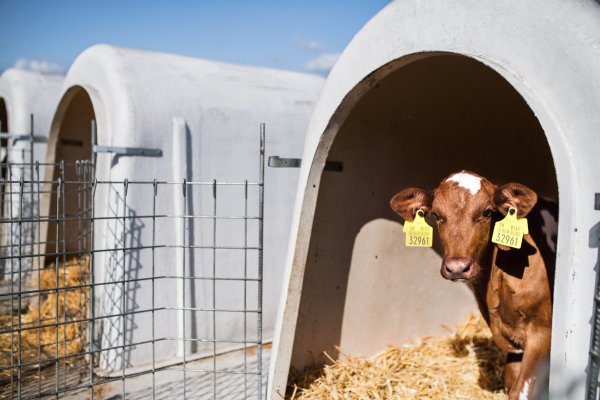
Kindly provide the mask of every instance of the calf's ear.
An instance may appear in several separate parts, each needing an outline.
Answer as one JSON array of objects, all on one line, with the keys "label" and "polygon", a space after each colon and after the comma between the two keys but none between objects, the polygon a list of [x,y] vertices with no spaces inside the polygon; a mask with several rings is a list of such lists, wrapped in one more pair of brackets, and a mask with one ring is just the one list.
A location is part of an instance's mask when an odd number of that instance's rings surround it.
[{"label": "calf's ear", "polygon": [[431,192],[418,188],[410,188],[402,191],[393,197],[390,203],[392,209],[402,217],[409,221],[413,221],[418,210],[423,210],[426,216],[430,212],[434,196]]},{"label": "calf's ear", "polygon": [[496,209],[504,215],[506,215],[510,207],[513,207],[517,209],[517,218],[523,218],[530,212],[537,202],[537,196],[535,192],[523,185],[516,183],[509,183],[499,187],[494,190],[494,202]]}]

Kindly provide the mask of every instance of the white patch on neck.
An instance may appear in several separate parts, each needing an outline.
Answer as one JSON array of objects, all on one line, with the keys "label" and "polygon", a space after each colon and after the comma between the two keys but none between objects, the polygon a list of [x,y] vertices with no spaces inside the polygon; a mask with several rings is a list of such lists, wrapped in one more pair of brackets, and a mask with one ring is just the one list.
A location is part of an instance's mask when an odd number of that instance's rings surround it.
[{"label": "white patch on neck", "polygon": [[447,179],[447,181],[453,181],[458,183],[462,187],[466,189],[470,190],[471,194],[474,195],[480,190],[481,186],[481,178],[474,176],[464,172],[458,173]]},{"label": "white patch on neck", "polygon": [[528,399],[529,385],[529,381],[526,381],[524,384],[523,389],[520,394],[519,399],[520,400],[530,400]]}]

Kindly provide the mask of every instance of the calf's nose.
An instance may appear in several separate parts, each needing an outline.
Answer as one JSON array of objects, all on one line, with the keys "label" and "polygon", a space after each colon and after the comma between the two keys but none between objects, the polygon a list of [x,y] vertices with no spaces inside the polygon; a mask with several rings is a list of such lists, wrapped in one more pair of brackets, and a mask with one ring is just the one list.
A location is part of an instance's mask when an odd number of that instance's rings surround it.
[{"label": "calf's nose", "polygon": [[471,263],[469,259],[465,258],[449,258],[444,260],[444,267],[448,273],[453,274],[463,274],[468,272],[471,268]]}]

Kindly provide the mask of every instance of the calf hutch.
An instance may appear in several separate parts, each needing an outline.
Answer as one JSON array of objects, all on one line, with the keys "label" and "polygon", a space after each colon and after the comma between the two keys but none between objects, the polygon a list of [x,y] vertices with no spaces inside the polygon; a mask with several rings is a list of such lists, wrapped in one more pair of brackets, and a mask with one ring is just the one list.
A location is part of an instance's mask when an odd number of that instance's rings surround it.
[{"label": "calf hutch", "polygon": [[[471,170],[498,185],[516,181],[534,190],[541,197],[560,199],[559,227],[555,278],[550,377],[551,398],[584,398],[587,386],[594,400],[598,373],[598,344],[592,345],[600,231],[600,211],[594,210],[594,193],[600,191],[600,136],[597,131],[600,124],[600,5],[594,1],[404,1],[391,2],[354,37],[329,75],[309,126],[303,157],[279,313],[271,357],[268,398],[275,400],[285,393],[290,367],[301,371],[323,352],[336,359],[341,351],[352,356],[373,356],[385,350],[387,344],[399,344],[420,336],[444,333],[441,324],[452,326],[478,310],[467,285],[450,283],[440,276],[442,247],[436,232],[432,248],[404,247],[403,221],[390,209],[390,199],[406,187],[436,188],[442,179],[460,170]],[[326,162],[343,163],[342,172],[327,171]]]},{"label": "calf hutch", "polygon": [[[59,98],[60,91],[65,75],[43,73],[17,69],[7,69],[0,77],[0,157],[2,180],[18,181],[22,178],[27,180],[43,178],[43,167],[35,167],[34,162],[42,163],[45,161],[46,143],[50,126]],[[19,184],[9,184],[2,188],[1,212],[3,218],[18,217],[19,205],[17,198],[19,191]],[[2,234],[2,255],[16,253],[19,233],[16,225],[5,225]],[[24,198],[23,215],[30,215],[37,207],[37,199],[30,194]],[[38,235],[31,228],[31,223],[24,227],[24,240],[28,245],[32,243],[31,235]],[[12,260],[3,260],[3,273],[8,274],[12,271]],[[31,260],[27,260],[27,270],[31,264]],[[6,279],[11,280],[11,275],[5,275]],[[28,186],[27,191],[32,192]]]},{"label": "calf hutch", "polygon": [[[46,243],[46,264],[72,257],[91,253],[92,315],[91,339],[99,357],[94,373],[120,377],[184,362],[251,346],[272,340],[299,171],[291,169],[266,169],[263,206],[259,158],[264,159],[264,148],[270,155],[301,156],[308,124],[325,80],[317,76],[102,45],[87,48],[74,62],[66,77],[48,141],[46,187],[41,203],[41,215],[59,216],[61,223],[42,221],[42,243]],[[262,252],[262,210],[264,206],[264,262]],[[260,128],[266,131],[266,143],[260,141]],[[211,364],[205,371],[217,371],[220,366]]]},{"label": "calf hutch", "polygon": [[[41,163],[45,161],[46,147],[46,140],[58,101],[61,88],[65,77],[61,74],[43,73],[11,68],[0,75],[0,119],[1,123],[0,130],[3,134],[11,134],[12,137],[2,136],[2,147],[9,147],[10,158],[5,158],[6,154],[2,154],[2,162],[29,162],[29,155],[30,149],[28,136],[34,135],[34,156],[33,160]],[[27,154],[23,160],[22,148],[26,150]]]}]

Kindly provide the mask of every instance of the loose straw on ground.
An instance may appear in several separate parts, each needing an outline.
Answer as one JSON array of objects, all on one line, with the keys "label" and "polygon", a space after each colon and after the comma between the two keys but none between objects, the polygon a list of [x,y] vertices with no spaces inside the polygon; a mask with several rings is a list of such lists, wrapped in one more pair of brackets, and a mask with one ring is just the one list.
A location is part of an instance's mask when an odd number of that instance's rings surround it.
[{"label": "loose straw on ground", "polygon": [[483,318],[472,316],[449,337],[424,337],[413,343],[402,346],[391,346],[382,354],[369,359],[347,356],[348,362],[337,361],[323,368],[315,366],[308,368],[302,373],[291,371],[286,399],[301,400],[312,399],[316,400],[377,399],[385,400],[408,399],[422,400],[427,399],[472,399],[493,400],[506,399],[503,375],[506,355],[494,344],[491,333]]},{"label": "loose straw on ground", "polygon": [[[56,269],[54,263],[40,272],[39,287],[37,280],[27,286],[42,290],[59,288],[59,291],[42,291],[40,304],[30,307],[26,312],[21,314],[21,328],[35,328],[22,330],[20,339],[21,363],[35,362],[55,358],[57,345],[59,357],[78,353],[83,349],[85,324],[81,322],[67,323],[87,318],[87,311],[88,291],[86,287],[82,288],[75,287],[87,283],[88,269],[88,258],[80,260],[74,258]],[[19,343],[18,332],[0,333],[0,367],[11,366],[11,334],[12,338],[13,359],[12,365],[16,364]],[[0,327],[4,330],[10,330],[11,324],[11,315],[1,315],[0,320]],[[13,312],[13,330],[18,328],[18,317]],[[10,370],[2,370],[0,376],[10,376]],[[37,368],[37,364],[33,364],[26,368]],[[51,365],[47,361],[43,366]],[[58,328],[58,344],[56,338]]]}]

